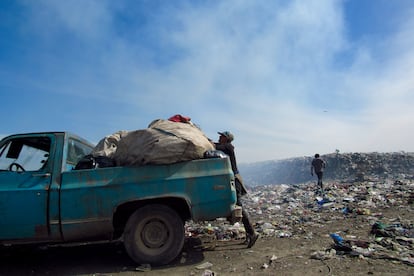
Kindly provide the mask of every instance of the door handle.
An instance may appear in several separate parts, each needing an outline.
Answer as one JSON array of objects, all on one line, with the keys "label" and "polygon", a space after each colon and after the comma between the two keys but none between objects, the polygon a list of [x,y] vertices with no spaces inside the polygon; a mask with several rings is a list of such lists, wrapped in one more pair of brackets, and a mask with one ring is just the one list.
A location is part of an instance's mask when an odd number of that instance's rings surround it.
[{"label": "door handle", "polygon": [[49,177],[52,175],[49,173],[44,173],[42,174],[34,174],[31,176],[40,177]]}]

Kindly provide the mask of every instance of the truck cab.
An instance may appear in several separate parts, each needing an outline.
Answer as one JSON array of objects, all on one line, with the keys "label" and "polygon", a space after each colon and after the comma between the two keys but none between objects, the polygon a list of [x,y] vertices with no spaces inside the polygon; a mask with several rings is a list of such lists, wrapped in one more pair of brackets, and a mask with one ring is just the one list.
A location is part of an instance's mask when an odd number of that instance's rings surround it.
[{"label": "truck cab", "polygon": [[[10,136],[2,140],[0,144],[0,200],[2,208],[0,208],[0,235],[2,239],[26,242],[61,239],[59,227],[53,223],[53,218],[57,219],[59,215],[59,200],[59,189],[61,172],[72,170],[79,160],[93,149],[94,145],[73,134],[61,132],[54,133],[32,133]],[[62,162],[52,162],[56,160],[62,160]]]}]

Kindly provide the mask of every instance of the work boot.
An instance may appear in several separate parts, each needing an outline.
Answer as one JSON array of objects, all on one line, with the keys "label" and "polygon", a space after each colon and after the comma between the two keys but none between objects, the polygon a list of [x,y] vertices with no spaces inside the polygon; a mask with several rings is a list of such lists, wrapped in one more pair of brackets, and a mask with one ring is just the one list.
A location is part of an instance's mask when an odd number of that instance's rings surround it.
[{"label": "work boot", "polygon": [[253,247],[259,237],[259,234],[255,232],[253,235],[249,235],[248,240],[247,248],[249,248]]}]

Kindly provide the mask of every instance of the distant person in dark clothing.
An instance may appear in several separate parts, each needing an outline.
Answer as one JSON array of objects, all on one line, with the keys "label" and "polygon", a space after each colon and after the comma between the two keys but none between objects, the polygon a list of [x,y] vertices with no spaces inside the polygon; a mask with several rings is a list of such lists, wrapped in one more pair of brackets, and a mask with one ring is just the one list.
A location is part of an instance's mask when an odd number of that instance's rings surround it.
[{"label": "distant person in dark clothing", "polygon": [[324,192],[322,179],[323,177],[323,172],[326,166],[326,162],[322,159],[321,159],[319,154],[315,154],[313,161],[312,159],[311,168],[311,175],[313,176],[315,171],[318,178],[318,186],[320,189],[322,196]]},{"label": "distant person in dark clothing", "polygon": [[257,240],[259,236],[255,231],[250,221],[248,213],[243,207],[241,197],[248,193],[244,185],[240,175],[238,171],[236,159],[235,154],[234,147],[231,142],[234,140],[234,135],[228,131],[223,132],[218,132],[219,136],[219,140],[218,143],[215,143],[216,150],[220,150],[229,156],[233,172],[235,176],[236,189],[237,195],[237,203],[242,209],[242,220],[244,227],[246,231],[246,240],[248,248],[250,248],[254,245]]}]

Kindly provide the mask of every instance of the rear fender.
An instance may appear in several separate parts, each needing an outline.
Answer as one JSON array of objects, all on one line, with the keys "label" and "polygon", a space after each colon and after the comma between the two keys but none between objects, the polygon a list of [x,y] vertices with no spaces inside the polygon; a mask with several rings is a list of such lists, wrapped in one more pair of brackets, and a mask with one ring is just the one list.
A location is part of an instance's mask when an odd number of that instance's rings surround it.
[{"label": "rear fender", "polygon": [[165,205],[176,211],[181,218],[183,222],[188,221],[191,217],[191,208],[189,203],[186,199],[177,197],[161,197],[163,198],[158,198],[139,200],[132,201],[126,202],[122,204],[117,207],[114,213],[113,219],[114,233],[114,239],[121,237],[124,230],[127,222],[130,216],[138,209],[144,206],[151,204],[158,204]]}]

